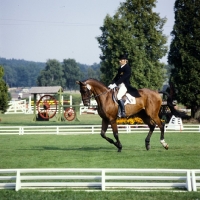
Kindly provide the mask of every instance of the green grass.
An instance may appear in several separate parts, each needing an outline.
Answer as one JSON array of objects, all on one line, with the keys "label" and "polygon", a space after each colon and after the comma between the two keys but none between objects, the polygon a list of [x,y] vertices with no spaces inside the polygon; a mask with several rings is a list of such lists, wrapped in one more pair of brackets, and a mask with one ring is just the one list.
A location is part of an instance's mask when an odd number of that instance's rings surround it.
[{"label": "green grass", "polygon": [[182,193],[176,192],[139,192],[135,191],[111,192],[75,192],[71,191],[51,192],[41,192],[33,190],[34,191],[20,191],[18,192],[1,190],[0,193],[1,197],[0,198],[2,200],[52,200],[123,200],[121,199],[130,200],[183,200],[199,200],[200,196],[200,194],[198,193],[180,192]]},{"label": "green grass", "polygon": [[77,112],[77,118],[73,121],[67,121],[67,120],[59,122],[58,120],[57,122],[57,118],[56,116],[51,119],[48,121],[33,121],[34,115],[32,114],[0,114],[0,120],[1,118],[0,125],[1,126],[10,126],[27,125],[25,126],[32,125],[30,126],[37,125],[75,125],[94,124],[101,124],[101,117],[100,119],[99,115],[89,114],[85,114],[79,115],[79,112]]},{"label": "green grass", "polygon": [[[152,147],[150,151],[145,151],[144,140],[147,134],[141,133],[133,134],[120,134],[120,139],[123,145],[122,153],[118,153],[116,148],[103,139],[98,135],[94,134],[88,135],[36,135],[1,135],[0,138],[0,168],[87,168],[156,168],[199,169],[200,163],[200,159],[198,150],[199,146],[200,135],[197,133],[166,133],[166,141],[170,146],[169,150],[164,149],[159,142],[159,134],[155,132],[150,143]],[[116,200],[126,199],[127,200],[151,200],[161,199],[165,200],[169,199],[184,200],[195,200],[200,199],[200,192],[187,192],[165,191],[138,192],[133,190],[123,191],[102,192],[102,191],[95,192],[73,191],[70,190],[41,192],[36,190],[22,190],[18,192],[11,190],[0,190],[0,200],[35,200],[39,199],[58,200],[66,199],[79,200],[99,200],[103,199]],[[107,135],[113,138],[112,134]]]},{"label": "green grass", "polygon": [[[159,139],[160,134],[156,133],[152,136],[151,145],[152,148],[147,152],[144,145],[144,140],[147,134],[141,133],[136,133],[134,134],[120,134],[120,139],[123,146],[122,152],[118,154],[116,147],[105,140],[98,134],[84,135],[11,135],[1,135],[0,144],[1,148],[0,155],[0,168],[169,168],[198,169],[200,165],[200,157],[198,151],[199,147],[200,135],[197,133],[166,133],[166,140],[169,144],[169,150],[165,150],[160,144]],[[112,134],[107,134],[108,136],[113,138]]]}]

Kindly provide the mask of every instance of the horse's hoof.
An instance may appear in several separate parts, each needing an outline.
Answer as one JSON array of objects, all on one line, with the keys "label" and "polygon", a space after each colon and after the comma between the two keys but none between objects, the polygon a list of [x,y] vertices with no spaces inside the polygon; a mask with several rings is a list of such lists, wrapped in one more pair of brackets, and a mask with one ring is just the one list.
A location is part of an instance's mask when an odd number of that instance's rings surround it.
[{"label": "horse's hoof", "polygon": [[118,152],[121,152],[122,150],[122,145],[119,149],[118,147]]},{"label": "horse's hoof", "polygon": [[167,151],[169,149],[169,145],[167,143],[166,146],[164,147]]},{"label": "horse's hoof", "polygon": [[150,148],[150,145],[146,145],[146,150],[150,150],[151,146]]},{"label": "horse's hoof", "polygon": [[145,141],[145,144],[146,150],[150,150],[151,146],[150,147],[150,143]]}]

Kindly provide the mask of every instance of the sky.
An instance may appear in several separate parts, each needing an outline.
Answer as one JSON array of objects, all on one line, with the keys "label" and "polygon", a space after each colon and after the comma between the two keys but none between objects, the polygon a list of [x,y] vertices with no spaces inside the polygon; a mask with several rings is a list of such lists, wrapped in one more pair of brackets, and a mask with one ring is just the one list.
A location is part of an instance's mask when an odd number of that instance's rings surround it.
[{"label": "sky", "polygon": [[[55,59],[61,62],[65,59],[75,59],[76,62],[89,65],[100,62],[100,57],[101,51],[96,37],[100,36],[102,33],[100,29],[107,14],[113,16],[119,7],[121,2],[125,2],[125,0],[0,0],[0,57],[8,59],[21,59],[38,62],[45,62],[49,59]],[[162,32],[168,37],[168,46],[170,45],[171,39],[170,33],[172,30],[174,23],[174,13],[173,9],[175,0],[157,0],[156,8],[153,10],[158,13],[159,13],[161,18],[166,17],[167,21]],[[160,60],[167,64],[167,55]]]}]

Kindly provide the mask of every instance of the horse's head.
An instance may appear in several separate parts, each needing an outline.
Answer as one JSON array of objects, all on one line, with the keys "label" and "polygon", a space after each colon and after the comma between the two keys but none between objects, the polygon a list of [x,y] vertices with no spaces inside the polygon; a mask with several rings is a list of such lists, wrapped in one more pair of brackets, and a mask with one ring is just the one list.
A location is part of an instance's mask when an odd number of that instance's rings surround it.
[{"label": "horse's head", "polygon": [[88,84],[84,82],[78,81],[75,82],[80,85],[80,91],[82,98],[82,99],[84,106],[89,106],[90,104],[91,94],[92,96],[91,90],[91,86]]}]

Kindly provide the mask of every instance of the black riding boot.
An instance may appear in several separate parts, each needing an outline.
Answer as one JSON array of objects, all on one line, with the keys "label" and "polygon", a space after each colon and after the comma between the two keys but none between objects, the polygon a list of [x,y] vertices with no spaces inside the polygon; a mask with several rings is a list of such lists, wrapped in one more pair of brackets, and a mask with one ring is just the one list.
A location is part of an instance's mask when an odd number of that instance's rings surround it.
[{"label": "black riding boot", "polygon": [[121,110],[121,117],[124,118],[126,117],[125,110],[124,102],[121,98],[121,100],[118,100],[118,103]]}]

